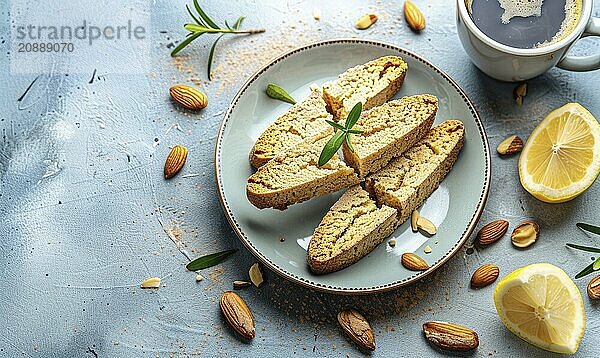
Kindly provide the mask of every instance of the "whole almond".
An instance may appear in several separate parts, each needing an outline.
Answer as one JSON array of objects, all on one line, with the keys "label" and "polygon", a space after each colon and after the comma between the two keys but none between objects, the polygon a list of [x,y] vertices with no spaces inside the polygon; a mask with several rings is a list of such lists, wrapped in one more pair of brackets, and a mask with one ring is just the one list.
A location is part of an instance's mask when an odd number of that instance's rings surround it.
[{"label": "whole almond", "polygon": [[504,140],[499,144],[497,148],[497,152],[502,155],[509,155],[517,153],[521,151],[523,147],[523,140],[516,135],[512,135]]},{"label": "whole almond", "polygon": [[415,271],[421,271],[429,269],[429,265],[421,258],[417,255],[413,253],[404,253],[401,257],[401,262],[404,267],[410,270]]},{"label": "whole almond", "polygon": [[366,319],[357,311],[353,309],[345,310],[338,313],[338,322],[343,329],[358,346],[364,349],[372,351],[376,349],[375,344],[374,334],[370,325]]},{"label": "whole almond", "polygon": [[164,169],[164,175],[165,179],[169,179],[173,177],[178,174],[183,167],[185,163],[187,158],[188,150],[186,147],[179,145],[175,145],[171,150],[169,154],[166,159]]},{"label": "whole almond", "polygon": [[499,269],[497,266],[490,264],[485,264],[478,268],[472,275],[470,283],[473,288],[481,288],[489,285],[497,279],[499,275]]},{"label": "whole almond", "polygon": [[247,305],[237,294],[232,291],[225,291],[220,299],[220,307],[227,321],[235,331],[245,338],[250,340],[255,337],[255,328],[253,316]]},{"label": "whole almond", "polygon": [[477,242],[482,245],[488,245],[493,243],[500,239],[506,232],[509,225],[508,221],[504,220],[496,220],[487,224],[478,232],[477,237]]},{"label": "whole almond", "polygon": [[355,27],[358,29],[363,30],[367,29],[371,26],[376,22],[378,18],[377,15],[373,14],[368,14],[363,16],[356,22]]},{"label": "whole almond", "polygon": [[536,222],[527,220],[523,222],[516,227],[513,231],[511,235],[511,241],[514,246],[521,248],[525,248],[529,246],[539,239],[540,231],[539,225]]},{"label": "whole almond", "polygon": [[413,31],[418,31],[425,29],[425,17],[417,6],[412,2],[407,0],[404,4],[404,15],[407,23]]},{"label": "whole almond", "polygon": [[479,342],[477,333],[470,329],[456,324],[445,322],[433,321],[423,324],[423,331],[428,341],[438,347],[449,350],[463,352],[472,350],[478,347]]},{"label": "whole almond", "polygon": [[200,90],[190,86],[181,84],[177,84],[179,85],[172,86],[169,90],[171,96],[174,101],[180,105],[188,109],[194,110],[198,110],[206,107],[208,103],[208,99],[205,93]]},{"label": "whole almond", "polygon": [[600,275],[599,275],[592,278],[587,287],[587,292],[590,299],[596,300],[600,299]]}]

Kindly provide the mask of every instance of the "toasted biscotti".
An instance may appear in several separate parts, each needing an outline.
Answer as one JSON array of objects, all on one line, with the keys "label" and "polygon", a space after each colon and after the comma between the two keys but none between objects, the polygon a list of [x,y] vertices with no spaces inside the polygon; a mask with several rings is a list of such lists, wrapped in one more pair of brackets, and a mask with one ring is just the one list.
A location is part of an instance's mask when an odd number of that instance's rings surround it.
[{"label": "toasted biscotti", "polygon": [[369,197],[369,193],[357,185],[347,190],[331,208],[315,230],[309,243],[307,259],[310,268],[314,273],[323,274],[333,272],[344,268],[356,262],[369,253],[388,236],[393,232],[396,226],[397,210],[384,205],[379,209],[374,201]]},{"label": "toasted biscotti", "polygon": [[465,132],[463,122],[456,120],[448,120],[435,127],[419,142],[401,156],[392,160],[387,166],[378,172],[367,177],[365,181],[366,190],[376,197],[378,203],[394,207],[398,212],[398,222],[401,223],[407,219],[439,185],[453,166],[463,145]]},{"label": "toasted biscotti", "polygon": [[264,131],[257,140],[252,149],[249,156],[250,162],[253,166],[257,168],[263,165],[274,157],[279,153],[294,146],[306,138],[317,134],[330,127],[325,121],[333,119],[326,109],[326,105],[323,99],[321,90],[317,87],[313,87],[310,95],[289,109],[286,113],[281,116]]},{"label": "toasted biscotti", "polygon": [[394,96],[402,85],[408,68],[408,66],[399,56],[385,56],[352,68],[339,75],[337,79],[327,83],[323,87],[323,96],[335,118],[336,121],[345,119],[347,115],[356,103],[362,102],[365,110],[382,104]]},{"label": "toasted biscotti", "polygon": [[403,97],[386,103],[363,113],[354,127],[364,132],[357,135],[352,135],[351,142],[354,150],[350,150],[345,143],[342,148],[345,162],[355,169],[361,179],[365,178],[367,174],[375,172],[384,167],[391,159],[400,155],[408,149],[428,132],[432,125],[438,108],[438,102],[435,96],[425,94]]},{"label": "toasted biscotti", "polygon": [[352,168],[348,166],[336,155],[323,166],[318,167],[318,159],[325,144],[333,133],[333,129],[329,128],[321,133],[305,140],[294,147],[281,153],[261,167],[253,175],[248,178],[246,187],[247,197],[252,204],[258,208],[275,208],[283,211],[290,205],[310,199],[317,196],[329,194],[359,183],[359,179]]}]

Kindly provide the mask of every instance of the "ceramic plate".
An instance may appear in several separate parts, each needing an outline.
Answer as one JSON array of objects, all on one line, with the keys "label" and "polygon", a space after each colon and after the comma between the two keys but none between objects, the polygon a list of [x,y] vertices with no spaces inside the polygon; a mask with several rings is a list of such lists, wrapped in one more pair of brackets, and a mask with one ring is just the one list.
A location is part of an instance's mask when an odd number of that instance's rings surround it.
[{"label": "ceramic plate", "polygon": [[[456,253],[471,233],[483,209],[488,192],[490,177],[490,155],[485,132],[474,106],[454,81],[426,60],[408,51],[389,44],[363,40],[345,39],[315,43],[286,53],[263,68],[246,82],[233,100],[225,115],[217,140],[215,159],[217,183],[224,211],[234,230],[247,248],[268,268],[292,281],[315,289],[336,293],[365,293],[385,291],[416,281],[438,268]],[[448,119],[461,119],[466,126],[466,142],[454,168],[440,186],[420,208],[420,212],[438,227],[438,233],[430,238],[411,231],[409,221],[403,224],[371,253],[350,267],[328,275],[313,275],[306,264],[306,249],[313,231],[327,211],[340,196],[341,192],[291,206],[285,211],[255,208],[246,198],[245,189],[246,179],[254,172],[248,160],[248,154],[257,138],[274,120],[288,109],[291,105],[267,97],[264,91],[267,84],[273,82],[285,89],[297,100],[309,94],[311,83],[322,85],[347,69],[385,55],[400,55],[410,66],[403,85],[396,97],[424,93],[435,94],[440,100],[435,124]],[[400,255],[405,252],[415,252],[429,263],[431,268],[424,272],[412,272],[400,265]],[[422,252],[428,244],[433,249],[429,255]],[[392,249],[387,243],[393,237],[397,243]]]}]

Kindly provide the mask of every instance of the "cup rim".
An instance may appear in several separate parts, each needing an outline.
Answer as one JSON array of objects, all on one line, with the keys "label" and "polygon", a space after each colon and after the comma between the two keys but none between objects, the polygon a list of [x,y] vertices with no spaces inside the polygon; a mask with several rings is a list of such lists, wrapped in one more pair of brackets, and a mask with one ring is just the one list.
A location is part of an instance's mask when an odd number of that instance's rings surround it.
[{"label": "cup rim", "polygon": [[554,52],[570,44],[579,37],[587,25],[591,16],[591,0],[582,0],[582,13],[578,23],[573,31],[564,38],[557,42],[547,46],[536,48],[530,48],[526,49],[513,47],[503,44],[492,39],[483,33],[475,24],[468,12],[466,6],[466,0],[457,0],[458,11],[463,21],[472,33],[482,41],[498,51],[514,55],[527,56],[533,56],[546,55]]}]

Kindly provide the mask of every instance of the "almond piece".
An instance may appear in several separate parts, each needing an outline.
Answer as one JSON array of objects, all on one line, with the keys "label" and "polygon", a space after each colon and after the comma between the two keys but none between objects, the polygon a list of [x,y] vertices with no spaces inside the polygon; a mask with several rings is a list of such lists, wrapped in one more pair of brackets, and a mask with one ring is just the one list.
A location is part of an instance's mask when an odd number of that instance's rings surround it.
[{"label": "almond piece", "polygon": [[165,179],[169,179],[173,177],[178,174],[185,164],[187,158],[188,150],[186,147],[179,145],[175,145],[171,150],[169,154],[166,159],[164,169],[164,175]]},{"label": "almond piece", "polygon": [[373,14],[368,14],[363,16],[356,22],[355,27],[360,30],[364,30],[367,29],[375,23],[378,19],[377,15]]},{"label": "almond piece", "polygon": [[436,234],[437,233],[437,229],[435,225],[429,220],[422,216],[419,216],[416,223],[418,228],[426,233],[431,236]]},{"label": "almond piece", "polygon": [[459,351],[463,352],[472,350],[478,347],[479,342],[477,333],[470,329],[453,323],[434,321],[423,323],[423,331],[428,341],[434,345],[441,348],[454,351]]},{"label": "almond piece", "polygon": [[358,346],[366,350],[372,351],[376,349],[375,344],[374,334],[370,325],[366,319],[357,311],[353,309],[345,310],[338,313],[338,322],[343,329]]},{"label": "almond piece", "polygon": [[404,267],[410,270],[415,271],[421,271],[429,269],[429,265],[421,258],[417,255],[413,253],[404,253],[401,257],[401,262]]},{"label": "almond piece", "polygon": [[539,239],[540,231],[539,225],[536,222],[528,220],[523,222],[516,227],[513,231],[511,235],[511,240],[513,245],[519,248],[525,248],[529,246]]},{"label": "almond piece", "polygon": [[259,263],[254,263],[249,270],[249,276],[251,281],[257,288],[261,286],[262,285],[264,281],[261,269]]},{"label": "almond piece", "polygon": [[589,298],[593,300],[597,300],[600,299],[600,275],[599,275],[592,278],[587,287],[587,291]]},{"label": "almond piece", "polygon": [[198,110],[206,107],[208,103],[208,99],[205,93],[200,90],[190,86],[181,84],[177,84],[179,85],[172,86],[169,90],[171,96],[174,101],[180,105],[188,109],[194,110]]},{"label": "almond piece", "polygon": [[233,329],[243,337],[250,340],[255,337],[255,328],[253,316],[247,305],[237,294],[232,291],[225,291],[220,299],[220,307],[226,319]]},{"label": "almond piece", "polygon": [[518,105],[520,106],[523,104],[524,98],[527,94],[527,84],[526,82],[522,82],[516,86],[513,90],[513,97]]},{"label": "almond piece", "polygon": [[247,281],[239,280],[235,280],[237,281],[233,281],[233,286],[235,289],[239,289],[248,287],[252,285],[252,283]]},{"label": "almond piece", "polygon": [[485,264],[478,268],[473,274],[470,281],[471,287],[476,288],[481,288],[489,285],[497,279],[499,275],[499,268],[495,265],[489,264]]},{"label": "almond piece", "polygon": [[412,2],[407,0],[404,4],[404,15],[407,23],[413,31],[418,31],[425,29],[425,17],[417,6]]},{"label": "almond piece", "polygon": [[493,243],[500,239],[506,232],[509,225],[508,221],[504,220],[496,220],[487,224],[478,232],[477,237],[477,242],[482,245],[488,245]]},{"label": "almond piece", "polygon": [[158,288],[160,287],[161,279],[158,277],[153,277],[145,280],[141,283],[140,287],[144,289],[153,288]]},{"label": "almond piece", "polygon": [[413,210],[413,211],[411,214],[411,227],[413,232],[417,232],[418,230],[417,221],[420,216],[419,212],[417,210]]},{"label": "almond piece", "polygon": [[497,148],[497,152],[501,155],[509,155],[517,153],[521,151],[523,147],[523,140],[516,135],[512,135],[504,140],[499,144]]}]

